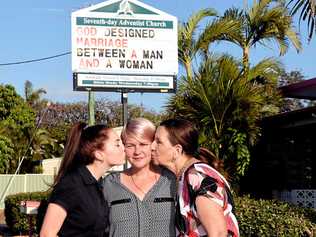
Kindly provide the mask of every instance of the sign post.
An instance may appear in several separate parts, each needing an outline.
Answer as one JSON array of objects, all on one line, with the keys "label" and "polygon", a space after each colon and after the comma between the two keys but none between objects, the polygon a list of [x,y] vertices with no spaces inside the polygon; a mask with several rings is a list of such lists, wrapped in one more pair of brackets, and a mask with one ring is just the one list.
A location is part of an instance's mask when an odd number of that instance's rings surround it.
[{"label": "sign post", "polygon": [[29,235],[27,236],[32,237],[33,235],[33,228],[32,216],[38,214],[38,209],[40,205],[40,203],[39,201],[35,201],[27,200],[25,201],[21,201],[20,204],[20,212],[26,214],[28,218],[29,224]]},{"label": "sign post", "polygon": [[[122,111],[123,121],[123,126],[127,124],[128,118],[128,93],[122,91],[121,94]],[[125,170],[127,167],[127,162],[125,162],[124,167]]]}]

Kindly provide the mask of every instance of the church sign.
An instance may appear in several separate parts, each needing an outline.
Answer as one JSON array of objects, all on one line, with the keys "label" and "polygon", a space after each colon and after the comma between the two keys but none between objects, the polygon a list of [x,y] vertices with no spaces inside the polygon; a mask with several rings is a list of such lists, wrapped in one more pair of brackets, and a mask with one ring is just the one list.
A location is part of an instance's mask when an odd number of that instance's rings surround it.
[{"label": "church sign", "polygon": [[178,71],[177,42],[177,18],[136,0],[110,0],[72,13],[72,68],[74,79],[74,90],[84,90],[88,89],[106,91],[119,91],[123,89],[131,91],[152,92],[169,92],[174,91],[175,87],[176,76]]}]

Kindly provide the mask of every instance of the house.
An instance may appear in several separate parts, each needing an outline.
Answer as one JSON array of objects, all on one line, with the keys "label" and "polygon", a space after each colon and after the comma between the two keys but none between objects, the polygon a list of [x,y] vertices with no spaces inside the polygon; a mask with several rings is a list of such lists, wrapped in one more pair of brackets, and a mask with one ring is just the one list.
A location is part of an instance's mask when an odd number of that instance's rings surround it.
[{"label": "house", "polygon": [[[256,147],[252,152],[253,162],[246,177],[243,178],[241,184],[242,191],[253,194],[254,196],[262,198],[275,198],[302,206],[316,208],[316,106],[294,111],[288,112],[265,118],[262,122],[262,135]],[[316,99],[316,78],[285,86],[280,88],[282,95],[286,97],[305,99]]]}]

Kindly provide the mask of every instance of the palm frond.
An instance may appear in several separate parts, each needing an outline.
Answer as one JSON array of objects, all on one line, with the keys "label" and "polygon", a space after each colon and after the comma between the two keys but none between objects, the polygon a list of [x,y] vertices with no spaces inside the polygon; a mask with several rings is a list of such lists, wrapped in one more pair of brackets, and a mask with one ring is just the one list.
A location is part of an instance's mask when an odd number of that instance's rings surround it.
[{"label": "palm frond", "polygon": [[244,27],[245,20],[245,16],[244,11],[233,7],[226,10],[221,18],[224,22],[235,22],[233,23],[237,25],[235,27],[234,25],[235,31],[230,34],[227,34],[222,37],[221,40],[228,41],[233,43],[241,47],[244,43],[244,36],[245,30],[244,32],[245,25]]},{"label": "palm frond", "polygon": [[186,70],[188,76],[191,77],[192,71],[191,65],[196,53],[197,53],[198,49],[196,46],[196,37],[198,27],[200,22],[204,19],[208,17],[214,16],[217,14],[215,10],[211,8],[207,8],[199,11],[195,13],[189,18],[187,22],[179,24],[178,31],[178,57],[180,64],[184,66]]},{"label": "palm frond", "polygon": [[278,76],[280,75],[284,67],[282,63],[278,60],[274,58],[265,58],[251,68],[248,76],[250,81],[253,81],[260,78],[260,81],[257,83],[264,82],[264,84],[269,83],[277,83]]},{"label": "palm frond", "polygon": [[188,21],[185,25],[185,32],[187,35],[188,36],[193,38],[196,30],[198,28],[199,24],[203,19],[207,17],[216,16],[217,14],[216,10],[212,8],[205,8],[207,9],[202,9],[192,15],[191,16]]},{"label": "palm frond", "polygon": [[240,38],[240,29],[241,29],[239,21],[228,19],[223,18],[219,18],[206,25],[206,26],[198,39],[196,43],[197,50],[202,49],[203,51],[207,51],[210,44],[210,43],[221,40],[226,40],[227,38],[232,39],[236,39],[236,40]]},{"label": "palm frond", "polygon": [[316,29],[316,11],[315,0],[290,0],[287,6],[291,7],[290,13],[291,15],[295,15],[299,12],[299,25],[300,25],[302,21],[307,21],[308,35],[309,42],[312,38]]},{"label": "palm frond", "polygon": [[190,16],[190,17],[187,22],[183,23],[180,23],[178,29],[178,37],[179,53],[179,57],[180,61],[184,62],[188,59],[186,58],[191,58],[195,52],[194,49],[196,32],[197,28],[198,30],[199,24],[204,18],[214,16],[217,14],[215,10],[211,8],[207,8],[205,9],[199,10],[199,11]]}]

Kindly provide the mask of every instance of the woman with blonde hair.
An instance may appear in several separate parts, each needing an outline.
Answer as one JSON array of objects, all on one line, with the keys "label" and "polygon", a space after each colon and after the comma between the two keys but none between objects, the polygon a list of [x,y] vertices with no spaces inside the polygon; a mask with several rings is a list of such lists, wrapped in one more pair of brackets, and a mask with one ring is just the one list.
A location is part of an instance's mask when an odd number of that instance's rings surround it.
[{"label": "woman with blonde hair", "polygon": [[155,127],[153,123],[144,118],[138,118],[129,121],[123,129],[121,136],[124,146],[127,159],[131,167],[121,172],[113,173],[107,176],[104,181],[104,195],[110,208],[109,217],[110,226],[109,237],[136,237],[140,236],[149,237],[167,237],[175,236],[174,211],[175,177],[169,170],[155,165],[151,158],[151,145],[153,141],[155,133]]}]

